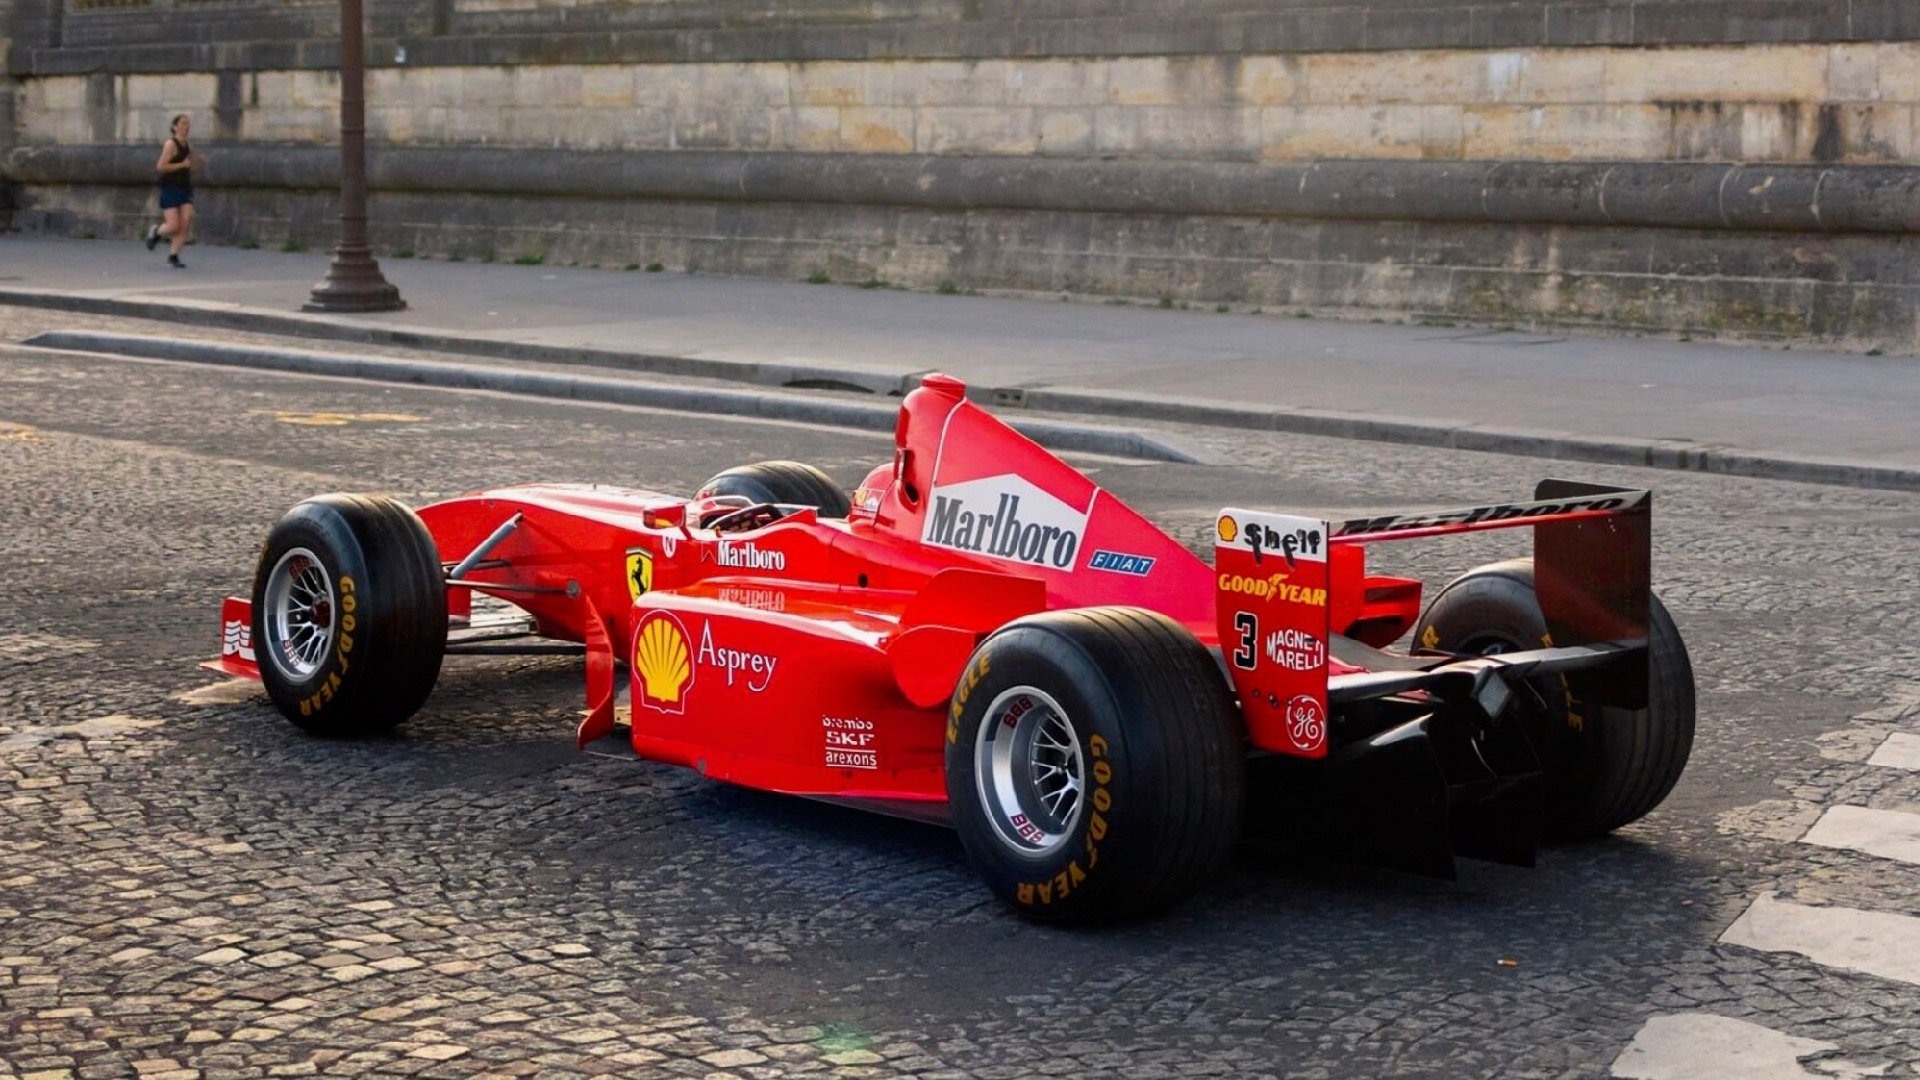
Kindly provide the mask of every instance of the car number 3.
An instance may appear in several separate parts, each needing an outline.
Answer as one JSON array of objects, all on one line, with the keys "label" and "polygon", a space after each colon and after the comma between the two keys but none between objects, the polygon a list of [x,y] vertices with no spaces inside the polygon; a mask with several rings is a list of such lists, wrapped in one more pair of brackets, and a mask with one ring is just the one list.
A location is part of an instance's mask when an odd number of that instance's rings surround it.
[{"label": "car number 3", "polygon": [[1234,626],[1239,636],[1239,641],[1232,658],[1235,666],[1245,670],[1253,670],[1257,664],[1256,642],[1259,634],[1257,616],[1248,612],[1237,612],[1234,617]]}]

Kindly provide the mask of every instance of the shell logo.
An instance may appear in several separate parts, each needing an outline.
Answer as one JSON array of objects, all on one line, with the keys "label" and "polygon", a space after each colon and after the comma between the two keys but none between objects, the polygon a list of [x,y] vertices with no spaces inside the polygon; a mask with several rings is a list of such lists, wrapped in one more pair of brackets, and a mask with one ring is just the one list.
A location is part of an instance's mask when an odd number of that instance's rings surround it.
[{"label": "shell logo", "polygon": [[1237,522],[1231,515],[1221,515],[1217,523],[1217,534],[1221,542],[1231,543],[1236,540],[1239,533],[1239,527]]},{"label": "shell logo", "polygon": [[694,678],[689,637],[680,621],[671,613],[655,611],[643,619],[635,633],[632,669],[638,678],[640,704],[660,712],[684,714],[685,698]]}]

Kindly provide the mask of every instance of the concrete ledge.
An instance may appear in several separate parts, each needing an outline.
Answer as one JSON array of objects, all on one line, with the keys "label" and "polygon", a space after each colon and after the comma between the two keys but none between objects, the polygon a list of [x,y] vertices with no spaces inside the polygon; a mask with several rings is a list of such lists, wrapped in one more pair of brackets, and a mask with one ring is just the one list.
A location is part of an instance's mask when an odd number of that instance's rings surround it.
[{"label": "concrete ledge", "polygon": [[[1727,164],[1368,161],[1268,164],[1192,161],[675,151],[614,152],[446,147],[382,147],[370,152],[370,185],[379,191],[913,207],[938,210],[1006,209],[1097,213],[1562,225],[1837,233],[1912,233],[1920,230],[1920,167]],[[153,153],[146,147],[91,145],[16,147],[0,173],[22,185],[151,186]],[[221,148],[195,181],[208,187],[317,191],[337,188],[338,162],[334,149],[313,146],[246,144]]]},{"label": "concrete ledge", "polygon": [[[886,433],[895,427],[897,404],[840,400],[795,394],[657,384],[623,379],[383,357],[366,357],[157,337],[78,331],[56,331],[40,334],[23,344],[32,348],[287,372],[454,389],[485,390],[530,396],[831,425]],[[1180,463],[1200,463],[1203,459],[1169,442],[1138,432],[1060,420],[1010,419],[1011,426],[1048,448]]]}]

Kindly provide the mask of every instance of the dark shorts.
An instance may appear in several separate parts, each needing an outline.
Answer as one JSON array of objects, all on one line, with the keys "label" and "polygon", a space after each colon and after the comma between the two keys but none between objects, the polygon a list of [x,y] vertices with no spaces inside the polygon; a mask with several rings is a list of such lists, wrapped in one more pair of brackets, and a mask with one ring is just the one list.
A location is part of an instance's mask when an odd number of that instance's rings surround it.
[{"label": "dark shorts", "polygon": [[174,209],[183,206],[192,204],[193,200],[192,190],[188,188],[170,188],[162,187],[159,192],[159,203],[162,210]]}]

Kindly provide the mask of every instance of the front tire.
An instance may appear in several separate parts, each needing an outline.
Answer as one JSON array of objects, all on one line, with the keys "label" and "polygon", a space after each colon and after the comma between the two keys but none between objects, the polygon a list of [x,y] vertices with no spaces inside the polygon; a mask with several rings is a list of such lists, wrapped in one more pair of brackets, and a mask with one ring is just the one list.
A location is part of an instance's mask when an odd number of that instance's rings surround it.
[{"label": "front tire", "polygon": [[[1550,840],[1569,841],[1599,836],[1641,818],[1659,805],[1675,786],[1689,758],[1695,727],[1695,682],[1688,654],[1675,624],[1657,597],[1648,597],[1648,708],[1635,714],[1631,725],[1596,715],[1597,709],[1577,703],[1569,709],[1567,683],[1550,675],[1539,680],[1546,709],[1526,729],[1546,772],[1547,814],[1542,835]],[[1532,560],[1516,560],[1479,567],[1446,585],[1414,627],[1414,641],[1423,647],[1462,654],[1481,654],[1539,648],[1548,642],[1548,629],[1536,595]]]},{"label": "front tire", "polygon": [[398,501],[379,497],[328,494],[296,505],[270,532],[256,571],[252,597],[253,639],[259,646],[259,669],[268,694],[282,714],[305,731],[324,736],[356,736],[388,730],[416,712],[436,683],[446,644],[448,612],[437,547],[421,519]]},{"label": "front tire", "polygon": [[953,820],[972,865],[992,891],[1024,914],[1048,922],[1090,922],[1140,916],[1166,909],[1200,887],[1223,867],[1238,835],[1246,780],[1244,735],[1218,666],[1190,632],[1165,616],[1135,608],[1107,607],[1044,613],[1010,623],[982,642],[963,673],[949,712],[946,775]]}]

